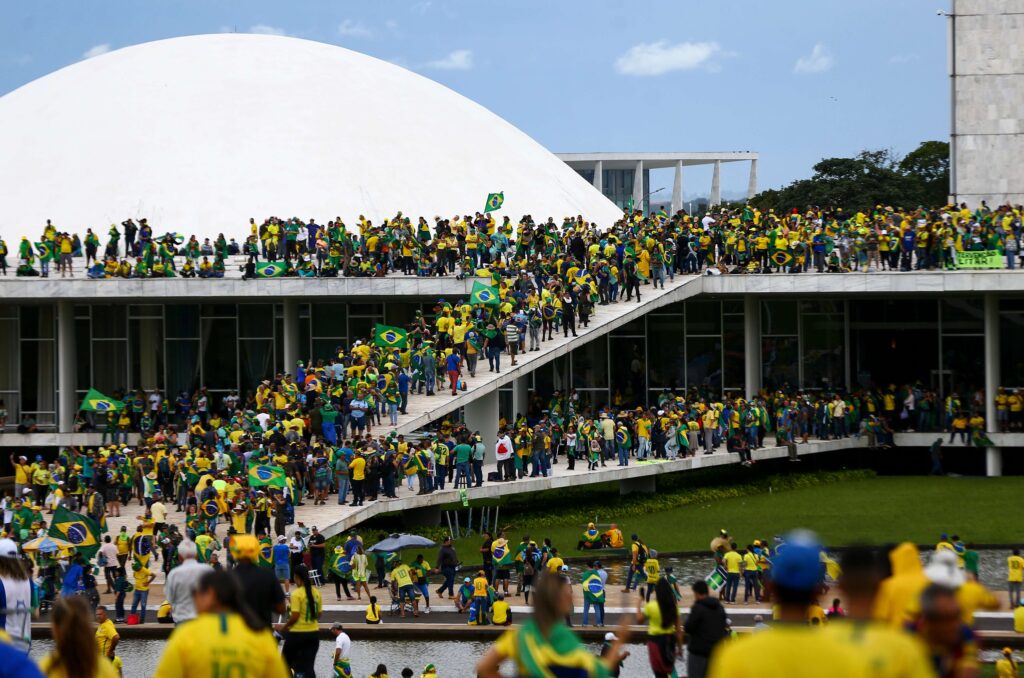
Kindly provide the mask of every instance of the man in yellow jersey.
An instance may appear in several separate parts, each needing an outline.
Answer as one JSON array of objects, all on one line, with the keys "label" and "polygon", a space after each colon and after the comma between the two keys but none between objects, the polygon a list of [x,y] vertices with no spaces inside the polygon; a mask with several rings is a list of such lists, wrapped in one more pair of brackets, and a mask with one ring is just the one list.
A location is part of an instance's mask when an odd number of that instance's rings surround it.
[{"label": "man in yellow jersey", "polygon": [[841,562],[842,574],[838,583],[845,601],[847,617],[836,617],[823,629],[823,633],[851,647],[868,662],[874,676],[878,678],[926,678],[934,675],[925,647],[920,640],[903,629],[894,628],[872,619],[874,599],[882,580],[882,555],[875,550],[864,548],[852,548],[844,553]]},{"label": "man in yellow jersey", "polygon": [[725,567],[727,575],[726,579],[725,602],[735,603],[741,574],[741,568],[743,561],[743,557],[737,552],[735,543],[730,543],[727,551],[722,557],[723,563]]},{"label": "man in yellow jersey", "polygon": [[1022,588],[1022,582],[1024,582],[1024,558],[1021,557],[1019,549],[1013,549],[1011,556],[1007,560],[1008,574],[1007,579],[1008,583],[1009,603],[1011,610],[1016,608],[1021,604]]},{"label": "man in yellow jersey", "polygon": [[400,559],[396,559],[395,564],[391,572],[391,577],[394,581],[398,590],[398,597],[401,607],[400,616],[405,618],[405,601],[408,600],[413,604],[413,617],[419,617],[418,606],[418,591],[413,583],[411,570],[409,566],[403,563]]},{"label": "man in yellow jersey", "polygon": [[831,678],[866,677],[871,675],[869,666],[853,647],[823,633],[820,626],[807,625],[808,607],[816,601],[822,589],[824,569],[819,557],[821,547],[812,533],[798,532],[789,535],[774,559],[769,588],[771,595],[778,605],[778,622],[771,628],[721,645],[712,653],[709,674],[710,678],[817,678],[825,673]]},{"label": "man in yellow jersey", "polygon": [[115,651],[120,639],[119,635],[112,620],[107,616],[107,608],[103,605],[96,608],[96,617],[97,627],[95,635],[98,648],[102,656],[113,662],[116,656]]}]

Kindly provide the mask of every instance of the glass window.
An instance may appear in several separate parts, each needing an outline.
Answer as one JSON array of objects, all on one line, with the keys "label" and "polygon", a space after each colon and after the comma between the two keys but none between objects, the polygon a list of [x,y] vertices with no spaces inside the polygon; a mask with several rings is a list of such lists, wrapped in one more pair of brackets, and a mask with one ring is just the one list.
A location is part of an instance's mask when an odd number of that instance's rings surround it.
[{"label": "glass window", "polygon": [[[1018,341],[1019,337],[1024,336],[1024,313],[1005,313],[1000,316],[1000,347],[1001,369],[1001,385],[1011,387],[1024,387],[1024,343]],[[0,355],[4,355],[1,350]]]},{"label": "glass window", "polygon": [[688,302],[683,301],[673,303],[652,311],[650,315],[665,315],[669,314],[678,315],[683,315]]},{"label": "glass window", "polygon": [[744,303],[742,299],[726,299],[722,301],[722,309],[723,314],[744,314]]},{"label": "glass window", "polygon": [[797,302],[784,300],[766,300],[761,302],[761,335],[797,335],[798,329]]},{"label": "glass window", "polygon": [[200,385],[199,340],[168,340],[165,345],[166,350],[167,396],[172,399],[176,398],[183,391],[190,394],[196,391]]},{"label": "glass window", "polygon": [[[685,345],[683,339],[683,318],[679,316],[651,316],[648,321],[648,338],[649,358],[648,362],[649,382],[651,388],[670,388],[681,389],[685,387],[686,372]],[[613,354],[612,359],[617,359]]]},{"label": "glass window", "polygon": [[52,339],[54,335],[54,329],[53,308],[49,306],[21,306],[21,323],[20,330],[22,339]]},{"label": "glass window", "polygon": [[938,321],[938,305],[934,299],[921,298],[912,300],[854,299],[849,301],[851,323],[906,325],[912,323],[935,325]]},{"label": "glass window", "polygon": [[147,390],[164,387],[163,350],[163,323],[161,318],[129,319],[129,342],[131,387],[135,389],[141,388]]},{"label": "glass window", "polygon": [[88,385],[109,396],[116,391],[125,391],[128,387],[128,352],[127,340],[94,340],[92,344],[93,362],[93,383]]},{"label": "glass window", "polygon": [[347,336],[347,308],[345,303],[323,303],[317,302],[312,304],[312,336],[320,338],[342,338]]},{"label": "glass window", "polygon": [[0,319],[0,391],[18,391],[18,367],[19,361],[18,338],[18,326],[16,320]]},{"label": "glass window", "polygon": [[[545,403],[544,409],[548,400],[556,390],[564,393],[568,391],[569,361],[568,356],[560,356],[546,365],[542,366],[533,372],[534,376],[534,388],[530,398],[538,397]],[[503,360],[503,365],[506,361],[507,355]]]},{"label": "glass window", "polygon": [[168,338],[199,338],[199,308],[194,305],[183,305],[168,304],[166,308],[166,329]]},{"label": "glass window", "polygon": [[688,337],[686,342],[687,358],[687,387],[709,388],[714,392],[720,392],[722,385],[722,349],[721,339],[717,337]]},{"label": "glass window", "polygon": [[804,315],[802,325],[802,358],[804,369],[802,387],[807,388],[832,388],[845,385],[845,358],[843,316],[839,315]]},{"label": "glass window", "polygon": [[645,318],[641,316],[616,329],[612,330],[612,334],[616,336],[643,336],[645,332]]},{"label": "glass window", "polygon": [[202,304],[201,309],[201,315],[204,317],[235,317],[237,310],[235,304]]},{"label": "glass window", "polygon": [[959,334],[984,333],[984,302],[982,298],[963,297],[963,298],[941,299],[942,332]]},{"label": "glass window", "polygon": [[88,339],[90,330],[88,319],[76,319],[75,323],[76,339],[75,345],[76,371],[76,389],[83,392],[90,387],[92,379],[91,374],[91,343]]},{"label": "glass window", "polygon": [[254,389],[262,380],[272,378],[274,373],[273,362],[273,339],[244,339],[239,341],[239,356],[241,375],[241,394]]},{"label": "glass window", "polygon": [[596,339],[572,351],[572,386],[577,389],[599,387],[608,384],[608,352],[607,335]]},{"label": "glass window", "polygon": [[127,327],[126,323],[127,315],[127,307],[122,305],[93,305],[92,310],[92,326],[93,338],[106,339],[121,339],[126,338]]},{"label": "glass window", "polygon": [[384,305],[379,303],[372,303],[368,304],[364,303],[354,303],[350,305],[349,310],[352,315],[368,315],[383,316],[384,312]]},{"label": "glass window", "polygon": [[762,337],[762,383],[765,389],[786,389],[799,385],[799,342],[797,337]]},{"label": "glass window", "polygon": [[834,299],[825,299],[821,300],[801,300],[800,307],[802,313],[808,314],[843,313],[843,301]]},{"label": "glass window", "polygon": [[723,315],[723,333],[722,337],[723,351],[723,384],[724,388],[739,389],[745,385],[745,351],[744,320],[743,316],[733,315]]},{"label": "glass window", "polygon": [[129,305],[129,317],[162,318],[163,312],[162,306],[157,304],[152,305]]},{"label": "glass window", "polygon": [[[56,390],[54,341],[22,341],[20,363],[21,369],[21,412],[54,412],[56,408],[55,398]],[[43,417],[38,417],[38,423],[44,423]]]},{"label": "glass window", "polygon": [[622,338],[612,337],[610,341],[611,369],[611,384],[613,395],[613,404],[624,406],[645,405],[647,396],[645,342],[643,338]]},{"label": "glass window", "polygon": [[984,387],[984,338],[980,336],[944,336],[942,340],[943,369],[952,372],[952,389],[958,393],[963,400],[969,394]]},{"label": "glass window", "polygon": [[239,304],[238,309],[238,320],[239,336],[246,337],[269,338],[273,336],[273,306],[269,304]]},{"label": "glass window", "polygon": [[721,333],[721,305],[719,301],[692,301],[687,303],[686,324],[686,332],[688,336],[699,335],[716,335]]},{"label": "glass window", "polygon": [[238,388],[236,323],[234,319],[220,319],[204,318],[202,322],[203,370],[203,385],[214,390]]},{"label": "glass window", "polygon": [[344,347],[346,344],[344,338],[331,338],[329,339],[312,339],[312,359],[314,363],[319,360],[323,360],[326,364],[329,359],[338,357],[338,347]]},{"label": "glass window", "polygon": [[356,317],[354,316],[349,318],[349,332],[348,336],[352,342],[357,339],[365,341],[369,338],[370,334],[376,323],[381,322],[382,318],[368,317]]}]

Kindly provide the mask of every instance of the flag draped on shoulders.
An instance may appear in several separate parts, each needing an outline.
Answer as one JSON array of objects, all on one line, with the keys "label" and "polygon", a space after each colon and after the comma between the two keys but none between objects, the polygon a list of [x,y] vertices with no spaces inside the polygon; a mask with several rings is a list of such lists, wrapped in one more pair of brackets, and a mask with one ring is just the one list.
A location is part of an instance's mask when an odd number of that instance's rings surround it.
[{"label": "flag draped on shoulders", "polygon": [[70,511],[61,505],[54,513],[48,533],[50,537],[62,539],[72,544],[78,552],[90,560],[100,547],[99,536],[100,532],[99,527],[94,521],[87,516]]}]

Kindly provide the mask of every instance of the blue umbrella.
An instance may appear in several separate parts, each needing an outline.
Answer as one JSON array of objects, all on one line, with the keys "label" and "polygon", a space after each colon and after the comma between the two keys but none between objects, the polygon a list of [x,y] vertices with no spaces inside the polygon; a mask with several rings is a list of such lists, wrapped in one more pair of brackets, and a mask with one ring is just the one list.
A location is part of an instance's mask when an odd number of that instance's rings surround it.
[{"label": "blue umbrella", "polygon": [[408,548],[424,548],[435,547],[437,543],[427,538],[418,535],[404,534],[392,534],[387,538],[377,543],[368,549],[369,552],[393,552]]}]

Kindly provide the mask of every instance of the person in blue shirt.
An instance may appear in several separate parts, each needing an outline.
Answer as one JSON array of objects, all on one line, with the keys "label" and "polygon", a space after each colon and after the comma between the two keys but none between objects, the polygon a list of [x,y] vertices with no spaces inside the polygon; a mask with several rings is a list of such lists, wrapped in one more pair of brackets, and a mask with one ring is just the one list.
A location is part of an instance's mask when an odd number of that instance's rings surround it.
[{"label": "person in blue shirt", "polygon": [[446,361],[446,368],[449,378],[453,396],[456,396],[458,391],[458,382],[461,371],[461,357],[457,352],[453,351],[448,357]]},{"label": "person in blue shirt", "polygon": [[409,374],[403,370],[399,374],[397,381],[400,398],[401,398],[399,410],[401,414],[406,414],[408,401],[410,382],[411,384],[411,378]]},{"label": "person in blue shirt", "polygon": [[290,552],[285,535],[280,535],[272,550],[272,556],[275,573],[279,581],[283,586],[286,593],[289,591],[290,583]]}]

